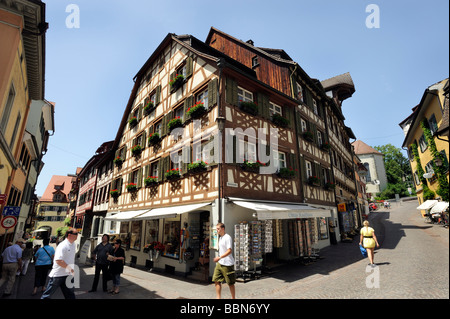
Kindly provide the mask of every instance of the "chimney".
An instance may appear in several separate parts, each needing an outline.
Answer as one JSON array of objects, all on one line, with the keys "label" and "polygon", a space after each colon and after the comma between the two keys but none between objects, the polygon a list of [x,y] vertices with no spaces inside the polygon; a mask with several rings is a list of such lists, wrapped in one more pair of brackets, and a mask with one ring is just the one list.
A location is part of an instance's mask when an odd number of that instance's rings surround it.
[{"label": "chimney", "polygon": [[251,45],[254,46],[254,41],[250,39],[251,40],[249,40],[245,42]]}]

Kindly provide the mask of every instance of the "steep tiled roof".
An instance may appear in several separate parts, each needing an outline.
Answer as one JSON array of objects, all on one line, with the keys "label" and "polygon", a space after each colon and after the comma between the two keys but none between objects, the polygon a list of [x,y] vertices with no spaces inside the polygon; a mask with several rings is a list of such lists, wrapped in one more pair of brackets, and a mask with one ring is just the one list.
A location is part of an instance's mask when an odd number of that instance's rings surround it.
[{"label": "steep tiled roof", "polygon": [[57,191],[54,186],[62,186],[61,188],[61,192],[62,192],[67,196],[69,193],[72,187],[72,177],[70,176],[65,176],[53,175],[45,191],[40,200],[43,201],[53,201],[53,194]]},{"label": "steep tiled roof", "polygon": [[351,144],[354,146],[354,150],[356,155],[369,154],[375,154],[384,155],[365,143],[359,140],[356,141]]}]

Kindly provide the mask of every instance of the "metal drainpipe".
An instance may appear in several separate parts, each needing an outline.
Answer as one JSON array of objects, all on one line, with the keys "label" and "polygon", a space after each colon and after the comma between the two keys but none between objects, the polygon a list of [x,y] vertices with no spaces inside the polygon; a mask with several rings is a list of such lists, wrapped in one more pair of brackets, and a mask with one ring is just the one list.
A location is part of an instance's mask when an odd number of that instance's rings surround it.
[{"label": "metal drainpipe", "polygon": [[[222,194],[223,191],[221,174],[222,172],[221,167],[222,163],[222,159],[223,139],[223,132],[219,130],[219,136],[221,139],[220,147],[219,152],[218,175],[219,194],[218,195],[219,199],[218,203],[219,207],[218,214],[218,222],[222,222],[223,209]],[[222,70],[225,63],[224,59],[220,58],[217,64],[219,68],[219,78],[217,88],[217,97],[218,117],[222,117],[221,106],[221,98],[220,89],[222,78]]]}]

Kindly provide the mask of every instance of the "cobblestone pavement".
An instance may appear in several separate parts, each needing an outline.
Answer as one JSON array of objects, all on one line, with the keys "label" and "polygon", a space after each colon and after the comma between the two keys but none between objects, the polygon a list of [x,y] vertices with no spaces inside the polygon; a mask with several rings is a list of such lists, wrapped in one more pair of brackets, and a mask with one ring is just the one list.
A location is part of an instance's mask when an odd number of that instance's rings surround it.
[{"label": "cobblestone pavement", "polygon": [[[236,285],[236,296],[241,299],[290,299],[294,298],[313,299],[449,299],[449,238],[448,229],[438,225],[424,224],[415,200],[399,203],[394,203],[391,209],[374,212],[369,215],[369,220],[379,240],[381,247],[375,251],[375,268],[368,267],[368,259],[363,259],[358,249],[359,238],[355,238],[352,243],[340,243],[321,250],[322,259],[307,265],[291,264],[279,268],[269,276],[243,283],[239,281]],[[215,297],[214,285],[210,283],[200,283],[179,277],[150,272],[126,266],[121,281],[121,293],[115,296],[102,292],[99,284],[100,291],[93,293],[87,293],[93,280],[94,268],[81,266],[81,287],[76,290],[77,299],[211,299]],[[28,274],[17,278],[13,294],[3,299],[39,299],[41,295],[31,296],[34,277],[34,268],[31,264]],[[223,288],[223,298],[231,298],[226,284]],[[55,300],[63,298],[59,291],[54,296]]]}]

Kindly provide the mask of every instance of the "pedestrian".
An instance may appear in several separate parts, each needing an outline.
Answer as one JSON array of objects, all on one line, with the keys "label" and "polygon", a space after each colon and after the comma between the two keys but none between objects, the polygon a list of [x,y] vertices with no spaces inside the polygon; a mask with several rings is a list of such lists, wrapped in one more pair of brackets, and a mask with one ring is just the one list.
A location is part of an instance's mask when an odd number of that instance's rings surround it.
[{"label": "pedestrian", "polygon": [[55,249],[49,245],[50,239],[46,237],[43,241],[43,247],[40,247],[36,252],[35,257],[34,255],[35,261],[35,280],[34,289],[32,295],[36,294],[39,287],[42,287],[42,292],[46,291],[45,290],[45,285],[49,271],[51,270],[55,253]]},{"label": "pedestrian", "polygon": [[364,227],[362,229],[361,227],[360,236],[360,241],[359,245],[361,245],[365,248],[366,248],[369,260],[371,266],[375,266],[374,261],[374,251],[375,245],[378,249],[379,245],[375,234],[375,230],[373,228],[369,227],[369,223],[367,220],[363,222]]},{"label": "pedestrian", "polygon": [[96,257],[95,270],[95,274],[94,279],[91,290],[88,292],[96,292],[100,276],[100,272],[102,272],[102,277],[103,291],[107,293],[107,282],[109,274],[109,265],[108,256],[112,252],[113,248],[109,241],[110,238],[108,234],[103,234],[101,243],[96,246],[93,252],[95,259]]},{"label": "pedestrian", "polygon": [[235,282],[236,282],[234,266],[234,259],[232,253],[232,239],[230,235],[226,234],[225,230],[225,226],[223,223],[219,223],[215,226],[219,236],[219,256],[214,258],[214,262],[216,262],[216,266],[214,271],[212,280],[215,284],[216,294],[216,299],[221,299],[221,292],[222,286],[221,286],[224,281],[228,284],[230,291],[232,299],[235,299]]},{"label": "pedestrian", "polygon": [[56,249],[53,266],[49,275],[50,279],[47,287],[40,299],[50,299],[57,289],[61,288],[63,294],[66,299],[75,299],[74,288],[73,284],[67,282],[69,275],[75,276],[75,252],[76,246],[74,242],[77,238],[79,232],[74,228],[70,228],[66,233],[66,239],[59,244]]},{"label": "pedestrian", "polygon": [[22,271],[20,272],[18,271],[17,275],[20,275],[25,276],[27,272],[29,264],[32,258],[33,254],[33,246],[32,242],[27,241],[25,244],[25,247],[22,252]]},{"label": "pedestrian", "polygon": [[109,292],[114,295],[119,293],[120,280],[120,276],[123,272],[125,260],[125,252],[123,248],[121,248],[121,243],[122,243],[120,239],[116,239],[114,242],[114,247],[111,253],[109,258],[110,262],[109,270],[112,277],[113,285],[113,289]]},{"label": "pedestrian", "polygon": [[14,285],[15,280],[17,271],[22,271],[22,249],[21,245],[25,242],[22,238],[19,238],[15,244],[9,246],[3,251],[2,255],[3,265],[2,272],[2,276],[0,280],[0,289],[6,282],[6,286],[4,291],[3,296],[7,296],[11,295],[12,289]]}]

